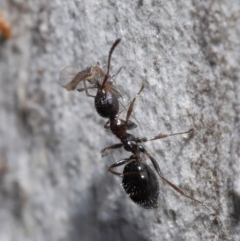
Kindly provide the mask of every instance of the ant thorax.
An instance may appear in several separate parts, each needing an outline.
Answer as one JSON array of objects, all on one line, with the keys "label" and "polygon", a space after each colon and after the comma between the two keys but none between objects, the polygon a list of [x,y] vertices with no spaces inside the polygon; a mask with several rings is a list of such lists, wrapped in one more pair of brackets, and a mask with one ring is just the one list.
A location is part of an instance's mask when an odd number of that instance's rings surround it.
[{"label": "ant thorax", "polygon": [[133,159],[132,161],[125,165],[123,172],[122,186],[125,191],[132,200],[134,202],[140,206],[146,209],[154,209],[159,207],[158,201],[159,191],[159,185],[157,176],[154,172],[147,164]]},{"label": "ant thorax", "polygon": [[120,119],[116,117],[109,119],[110,123],[110,129],[115,136],[119,139],[123,139],[121,138],[125,135],[127,128],[126,121],[122,119]]}]

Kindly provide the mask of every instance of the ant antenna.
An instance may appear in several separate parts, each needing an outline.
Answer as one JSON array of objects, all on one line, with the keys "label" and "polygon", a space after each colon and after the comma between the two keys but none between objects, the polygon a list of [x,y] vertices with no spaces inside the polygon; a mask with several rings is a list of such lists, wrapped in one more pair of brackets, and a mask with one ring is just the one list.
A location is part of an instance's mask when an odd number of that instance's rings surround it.
[{"label": "ant antenna", "polygon": [[183,196],[195,202],[200,204],[208,211],[210,215],[215,216],[215,213],[212,213],[210,209],[210,208],[201,201],[198,200],[186,194],[179,188],[167,179],[164,177],[156,160],[152,157],[150,153],[145,150],[144,153],[145,154],[146,154],[151,161],[154,167],[154,168],[162,180],[170,186],[176,191]]},{"label": "ant antenna", "polygon": [[116,40],[112,46],[109,52],[108,61],[107,74],[106,72],[102,85],[103,87],[104,85],[105,84],[107,80],[109,75],[110,63],[112,53],[117,45],[120,43],[121,39],[120,38]]}]

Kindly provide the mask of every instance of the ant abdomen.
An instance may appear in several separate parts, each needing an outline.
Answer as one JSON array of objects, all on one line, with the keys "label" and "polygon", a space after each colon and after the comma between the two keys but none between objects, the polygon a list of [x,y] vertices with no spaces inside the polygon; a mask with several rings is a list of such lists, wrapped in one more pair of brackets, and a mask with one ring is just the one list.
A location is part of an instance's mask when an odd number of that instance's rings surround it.
[{"label": "ant abdomen", "polygon": [[119,103],[118,99],[116,95],[111,93],[111,91],[100,88],[97,92],[97,94],[95,100],[95,107],[97,112],[101,117],[105,118],[109,118],[114,117],[118,114],[119,110]]},{"label": "ant abdomen", "polygon": [[153,209],[158,208],[159,185],[157,176],[154,172],[147,164],[135,160],[125,165],[123,172],[123,174],[122,185],[125,191],[129,196],[132,200],[134,202],[140,206],[147,209]]}]

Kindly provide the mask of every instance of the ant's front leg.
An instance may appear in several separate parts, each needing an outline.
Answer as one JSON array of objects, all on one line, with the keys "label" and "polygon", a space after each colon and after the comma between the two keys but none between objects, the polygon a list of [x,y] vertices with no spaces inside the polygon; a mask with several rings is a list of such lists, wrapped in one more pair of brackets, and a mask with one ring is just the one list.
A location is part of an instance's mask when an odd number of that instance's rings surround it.
[{"label": "ant's front leg", "polygon": [[143,142],[152,141],[154,140],[166,138],[172,136],[178,135],[185,134],[193,132],[193,128],[189,129],[188,131],[176,133],[168,134],[159,134],[153,137],[147,138],[148,137],[137,138],[137,142]]},{"label": "ant's front leg", "polygon": [[133,107],[137,97],[138,97],[144,88],[144,84],[143,83],[139,91],[135,97],[134,97],[129,106],[126,117],[126,123],[128,121],[130,117],[133,110]]},{"label": "ant's front leg", "polygon": [[117,143],[119,144],[116,144],[106,147],[105,148],[101,150],[101,152],[102,158],[105,154],[106,156],[106,152],[112,149],[115,149],[120,148],[124,145],[121,143]]},{"label": "ant's front leg", "polygon": [[117,176],[121,177],[124,175],[121,173],[119,173],[112,170],[117,167],[125,164],[129,162],[134,158],[131,157],[129,158],[123,159],[119,161],[118,161],[112,165],[108,168],[108,171]]}]

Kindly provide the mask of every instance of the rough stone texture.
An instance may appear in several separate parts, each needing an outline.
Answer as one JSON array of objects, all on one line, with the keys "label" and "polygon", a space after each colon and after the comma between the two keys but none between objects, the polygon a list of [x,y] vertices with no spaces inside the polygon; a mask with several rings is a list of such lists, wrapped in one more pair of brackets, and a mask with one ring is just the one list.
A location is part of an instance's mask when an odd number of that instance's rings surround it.
[{"label": "rough stone texture", "polygon": [[[158,240],[239,240],[240,230],[240,154],[239,150],[240,142],[240,5],[238,0],[222,1],[111,1],[63,1],[57,0],[47,1],[1,0],[0,7],[12,23],[12,38],[0,44],[0,229],[1,241],[95,240]],[[164,175],[188,194],[204,202],[216,215],[215,219],[203,207],[181,196],[160,180],[161,192],[160,198],[161,209],[152,211],[144,210],[132,203],[120,187],[121,180],[109,173],[106,168],[121,158],[128,157],[129,153],[122,151],[112,151],[107,157],[101,158],[100,151],[103,147],[119,142],[103,128],[105,120],[98,116],[93,106],[93,99],[86,97],[84,93],[68,92],[58,84],[59,71],[68,65],[75,65],[82,69],[99,61],[105,65],[110,46],[117,37],[121,37],[122,41],[113,54],[111,73],[115,73],[122,65],[122,70],[116,80],[116,85],[125,98],[124,106],[138,91],[143,81],[146,87],[134,106],[134,115],[140,124],[132,133],[141,136],[150,136],[160,132],[165,133],[176,132],[194,128],[193,135],[178,136],[146,144],[148,149],[158,161]]]}]

